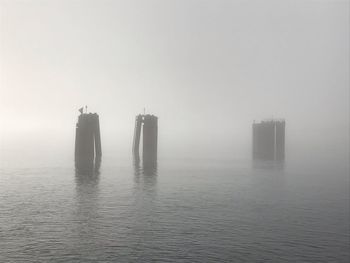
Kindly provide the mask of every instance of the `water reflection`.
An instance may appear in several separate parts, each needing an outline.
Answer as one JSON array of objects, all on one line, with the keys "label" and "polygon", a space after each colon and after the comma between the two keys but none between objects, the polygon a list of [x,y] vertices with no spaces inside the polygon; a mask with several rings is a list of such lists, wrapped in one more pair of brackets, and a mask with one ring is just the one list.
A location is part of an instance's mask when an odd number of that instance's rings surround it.
[{"label": "water reflection", "polygon": [[96,156],[95,161],[92,161],[83,165],[82,164],[75,161],[75,171],[76,175],[81,175],[82,177],[87,176],[85,177],[90,177],[94,175],[99,175],[100,171],[101,163],[102,162],[101,157]]},{"label": "water reflection", "polygon": [[101,158],[96,158],[95,165],[87,167],[84,167],[84,169],[77,169],[76,167],[75,174],[75,178],[78,205],[79,205],[83,203],[88,203],[96,198],[100,176],[100,174]]},{"label": "water reflection", "polygon": [[90,188],[92,187],[93,188],[97,187],[99,182],[100,177],[100,173],[99,172],[83,173],[76,171],[75,174],[75,180],[77,192],[78,193],[82,190],[87,187]]},{"label": "water reflection", "polygon": [[152,193],[152,196],[156,191],[157,179],[158,175],[157,164],[147,165],[141,164],[139,160],[138,159],[134,159],[133,165],[134,169],[134,178],[136,193],[137,195],[142,194],[142,195]]},{"label": "water reflection", "polygon": [[[84,172],[80,170],[76,170],[75,175],[76,194],[75,201],[75,208],[73,214],[73,223],[71,225],[71,231],[76,241],[71,244],[71,249],[74,251],[83,251],[87,255],[93,252],[98,244],[93,240],[97,240],[99,234],[97,229],[98,223],[97,221],[99,213],[99,185],[100,177],[99,166],[95,166],[93,170],[85,170]],[[87,242],[82,242],[82,236],[85,241]]]},{"label": "water reflection", "polygon": [[157,165],[144,165],[139,159],[133,159],[134,176],[133,209],[129,219],[132,223],[130,226],[130,231],[128,234],[129,239],[134,241],[129,244],[129,248],[132,254],[137,258],[142,258],[147,262],[151,261],[144,253],[144,252],[149,244],[154,244],[155,240],[154,222],[157,220],[159,212],[158,213],[157,182]]},{"label": "water reflection", "polygon": [[282,160],[268,160],[264,159],[254,158],[252,161],[252,166],[254,169],[273,170],[284,170],[285,166],[285,162]]},{"label": "water reflection", "polygon": [[86,213],[90,214],[95,212],[97,206],[98,196],[98,188],[100,177],[99,171],[86,173],[81,173],[76,170],[75,176],[76,190],[77,212],[78,217],[81,213],[84,217]]},{"label": "water reflection", "polygon": [[133,160],[134,174],[134,180],[137,185],[141,185],[140,184],[144,185],[144,189],[150,190],[154,189],[155,186],[157,182],[157,163],[149,164],[146,165],[144,164],[141,165],[140,160],[139,158],[134,158]]}]

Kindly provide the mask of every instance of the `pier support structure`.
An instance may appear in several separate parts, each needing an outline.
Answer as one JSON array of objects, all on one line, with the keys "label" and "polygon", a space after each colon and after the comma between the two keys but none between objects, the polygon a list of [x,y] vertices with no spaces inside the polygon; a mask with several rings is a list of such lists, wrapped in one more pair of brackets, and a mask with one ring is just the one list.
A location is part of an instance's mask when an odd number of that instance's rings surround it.
[{"label": "pier support structure", "polygon": [[254,159],[271,160],[283,161],[285,158],[285,120],[265,120],[257,124],[254,122],[252,127],[253,133],[253,142],[252,146],[253,156]]},{"label": "pier support structure", "polygon": [[81,113],[78,118],[78,121],[76,126],[75,149],[75,166],[78,172],[85,173],[89,173],[94,171],[98,171],[100,165],[102,153],[101,146],[100,129],[99,122],[99,118],[98,114],[86,113]]},{"label": "pier support structure", "polygon": [[148,115],[137,115],[135,120],[135,124],[133,144],[133,153],[135,162],[139,162],[140,158],[139,155],[139,149],[141,138],[141,131],[143,126],[143,131],[142,133],[143,137],[142,139],[143,143],[142,152],[142,156],[143,166],[152,166],[156,165],[157,161],[157,149],[158,127],[158,119],[156,116],[147,114]]}]

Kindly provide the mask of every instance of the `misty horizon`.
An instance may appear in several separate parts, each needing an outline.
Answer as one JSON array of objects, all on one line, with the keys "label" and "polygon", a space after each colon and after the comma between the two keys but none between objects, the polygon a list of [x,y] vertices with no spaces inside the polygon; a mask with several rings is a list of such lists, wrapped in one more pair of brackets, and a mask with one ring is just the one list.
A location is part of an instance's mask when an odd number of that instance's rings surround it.
[{"label": "misty horizon", "polygon": [[[163,146],[166,142],[204,144],[213,139],[234,144],[249,143],[251,138],[251,125],[253,121],[273,117],[286,119],[288,139],[291,143],[336,145],[340,147],[349,142],[349,45],[346,0],[335,3],[308,1],[304,2],[286,1],[282,4],[277,1],[217,2],[178,1],[174,2],[152,1],[158,8],[153,10],[152,5],[137,1],[123,2],[104,1],[102,6],[93,1],[85,1],[76,6],[67,1],[25,4],[18,2],[1,1],[0,9],[3,15],[1,26],[0,66],[1,70],[0,103],[1,142],[20,140],[27,136],[62,141],[72,139],[78,109],[84,105],[101,116],[101,127],[104,140],[119,142],[132,141],[134,117],[146,108],[147,112],[155,114],[160,118],[161,128],[159,136]],[[140,10],[139,16],[131,14],[136,10]]]}]

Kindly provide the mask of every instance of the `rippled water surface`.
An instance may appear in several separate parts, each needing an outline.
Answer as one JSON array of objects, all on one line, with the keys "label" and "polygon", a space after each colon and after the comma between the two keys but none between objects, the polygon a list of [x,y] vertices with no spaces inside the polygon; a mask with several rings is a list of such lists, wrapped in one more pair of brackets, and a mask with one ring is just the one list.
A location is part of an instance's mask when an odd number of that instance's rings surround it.
[{"label": "rippled water surface", "polygon": [[144,171],[133,166],[132,161],[127,159],[119,162],[103,160],[99,176],[76,176],[71,163],[57,167],[2,167],[0,179],[0,262],[148,262],[152,260],[158,262],[349,262],[349,187],[348,168],[333,162],[319,164],[304,162],[299,164],[290,162],[280,165],[268,163],[253,163],[249,160],[160,160],[156,171]]}]

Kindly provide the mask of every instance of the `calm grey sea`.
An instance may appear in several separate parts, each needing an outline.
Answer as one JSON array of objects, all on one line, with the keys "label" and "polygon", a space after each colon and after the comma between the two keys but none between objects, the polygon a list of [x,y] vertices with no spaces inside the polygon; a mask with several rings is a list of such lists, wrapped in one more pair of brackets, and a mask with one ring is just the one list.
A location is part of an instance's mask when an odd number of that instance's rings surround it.
[{"label": "calm grey sea", "polygon": [[[72,162],[34,166],[2,164],[0,172],[0,262],[219,262],[349,262],[349,177],[348,162],[335,157],[323,158],[310,157],[288,158],[283,165],[265,162],[254,163],[249,158],[245,159],[159,159],[157,171],[145,171],[133,166],[131,158],[118,159],[108,156],[103,159],[100,174],[95,176],[77,176]],[[18,161],[23,157],[17,155]]]}]

